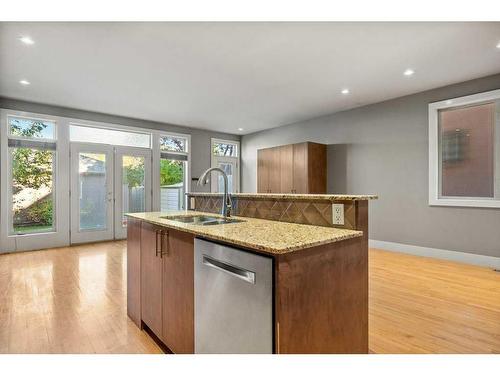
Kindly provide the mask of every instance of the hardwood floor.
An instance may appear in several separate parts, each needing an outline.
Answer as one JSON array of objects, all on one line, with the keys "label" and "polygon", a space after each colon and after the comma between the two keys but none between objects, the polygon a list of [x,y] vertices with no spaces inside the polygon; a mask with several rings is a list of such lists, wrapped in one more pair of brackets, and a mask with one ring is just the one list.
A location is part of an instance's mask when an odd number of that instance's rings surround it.
[{"label": "hardwood floor", "polygon": [[160,349],[146,333],[139,330],[126,315],[126,242],[120,241],[22,253],[0,255],[0,353],[160,353]]},{"label": "hardwood floor", "polygon": [[[141,331],[126,317],[126,242],[117,241],[66,248],[0,255],[0,353],[161,353],[160,349],[146,333]],[[500,274],[489,269],[432,259],[371,249],[370,254],[370,312],[369,321],[370,351],[374,353],[500,353]]]},{"label": "hardwood floor", "polygon": [[500,353],[500,274],[490,269],[429,258],[420,257],[371,249],[369,260],[369,340],[370,350],[376,353]]}]

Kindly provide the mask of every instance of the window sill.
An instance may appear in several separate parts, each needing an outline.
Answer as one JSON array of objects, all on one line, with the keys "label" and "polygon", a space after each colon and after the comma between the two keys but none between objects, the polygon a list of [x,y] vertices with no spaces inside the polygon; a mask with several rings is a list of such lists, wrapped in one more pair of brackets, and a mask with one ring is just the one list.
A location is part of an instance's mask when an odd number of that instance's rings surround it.
[{"label": "window sill", "polygon": [[500,208],[500,200],[495,198],[489,199],[477,199],[455,198],[429,198],[429,206],[437,206],[460,207],[485,208]]}]

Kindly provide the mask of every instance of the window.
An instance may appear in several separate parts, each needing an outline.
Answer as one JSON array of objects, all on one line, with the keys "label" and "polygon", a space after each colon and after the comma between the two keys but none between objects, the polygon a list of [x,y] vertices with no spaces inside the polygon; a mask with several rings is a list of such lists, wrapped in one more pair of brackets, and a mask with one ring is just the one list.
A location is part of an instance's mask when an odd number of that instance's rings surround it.
[{"label": "window", "polygon": [[429,201],[431,205],[473,206],[478,207],[500,207],[500,89],[495,91],[434,103],[429,106],[430,132],[429,145],[430,159],[429,172],[430,192]]},{"label": "window", "polygon": [[34,119],[19,117],[14,117],[8,116],[9,128],[9,134],[11,137],[32,138],[52,140],[55,139],[55,126],[54,122],[40,119]]},{"label": "window", "polygon": [[238,157],[238,147],[239,143],[235,142],[217,140],[213,140],[212,143],[212,154],[215,156],[234,157]]},{"label": "window", "polygon": [[13,235],[49,232],[55,231],[55,193],[54,189],[56,150],[55,133],[55,122],[45,120],[8,116],[9,133],[8,144],[10,184],[10,215],[9,234]]},{"label": "window", "polygon": [[[227,174],[228,180],[228,192],[233,193],[239,192],[239,142],[219,139],[212,139],[211,144],[211,166],[220,168]],[[224,183],[223,176],[219,173],[213,173],[211,176],[211,188],[212,192],[224,192]]]},{"label": "window", "polygon": [[187,138],[185,137],[169,136],[163,136],[165,137],[160,137],[160,149],[161,151],[186,152],[187,152]]},{"label": "window", "polygon": [[103,128],[86,126],[71,124],[70,127],[70,142],[79,142],[94,143],[107,144],[119,146],[125,146],[145,148],[151,148],[151,137],[150,133],[144,133]]},{"label": "window", "polygon": [[186,199],[185,194],[188,181],[189,139],[186,137],[174,135],[161,135],[160,140],[160,211],[175,210],[183,210],[186,206]]}]

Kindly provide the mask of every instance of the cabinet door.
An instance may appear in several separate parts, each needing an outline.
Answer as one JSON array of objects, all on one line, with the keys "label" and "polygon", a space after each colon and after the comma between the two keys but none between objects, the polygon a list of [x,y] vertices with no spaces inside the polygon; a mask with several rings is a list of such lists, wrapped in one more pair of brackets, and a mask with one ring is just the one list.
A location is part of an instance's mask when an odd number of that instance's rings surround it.
[{"label": "cabinet door", "polygon": [[281,180],[280,157],[280,147],[276,147],[269,149],[269,193],[281,193]]},{"label": "cabinet door", "polygon": [[258,150],[258,157],[257,180],[258,193],[269,193],[269,156],[270,154],[269,149]]},{"label": "cabinet door", "polygon": [[141,327],[141,268],[141,221],[136,219],[128,218],[127,223],[127,306],[127,313],[131,320],[139,327]]},{"label": "cabinet door", "polygon": [[288,145],[280,147],[280,193],[293,193],[293,164],[293,145]]},{"label": "cabinet door", "polygon": [[308,167],[307,165],[308,173],[308,193],[313,194],[322,194],[326,193],[327,188],[327,152],[326,145],[314,143],[308,143],[308,154],[307,159]]},{"label": "cabinet door", "polygon": [[157,337],[161,338],[162,332],[162,260],[158,252],[157,242],[160,239],[159,234],[160,228],[146,222],[142,222],[141,231],[141,316],[142,320],[154,333]]},{"label": "cabinet door", "polygon": [[167,347],[175,353],[190,354],[194,353],[194,236],[191,234],[169,229],[168,232],[164,229],[162,242],[163,272],[163,282],[162,286],[163,292],[163,340]]},{"label": "cabinet door", "polygon": [[294,193],[301,194],[305,194],[309,193],[308,188],[308,182],[307,147],[307,143],[302,143],[298,144],[293,144],[293,179]]}]

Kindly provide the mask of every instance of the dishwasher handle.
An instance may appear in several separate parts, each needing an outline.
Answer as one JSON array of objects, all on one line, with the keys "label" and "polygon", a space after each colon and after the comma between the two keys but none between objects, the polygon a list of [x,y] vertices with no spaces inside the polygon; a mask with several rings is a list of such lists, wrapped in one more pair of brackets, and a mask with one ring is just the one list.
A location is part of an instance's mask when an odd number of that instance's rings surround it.
[{"label": "dishwasher handle", "polygon": [[256,282],[255,272],[249,271],[221,261],[217,260],[206,255],[203,255],[203,259],[202,261],[204,265],[211,267],[229,274],[251,284],[255,284]]}]

